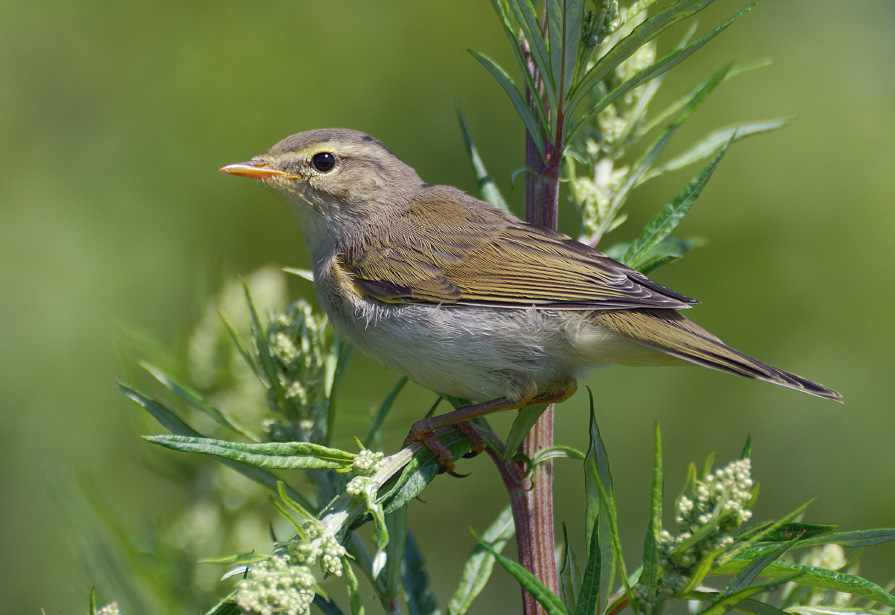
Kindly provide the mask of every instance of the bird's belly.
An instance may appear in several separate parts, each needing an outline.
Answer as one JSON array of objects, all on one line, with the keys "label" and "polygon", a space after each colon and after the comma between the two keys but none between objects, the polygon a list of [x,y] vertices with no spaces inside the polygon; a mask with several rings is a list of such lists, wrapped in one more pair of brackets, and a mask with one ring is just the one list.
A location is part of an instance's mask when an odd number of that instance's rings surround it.
[{"label": "bird's belly", "polygon": [[354,343],[359,349],[434,391],[478,402],[502,397],[519,398],[523,389],[533,381],[540,393],[559,380],[570,378],[578,379],[596,365],[614,362],[628,363],[625,355],[653,352],[593,323],[586,312],[568,312],[548,310],[469,306],[449,306],[429,304],[395,305],[359,297],[342,297],[333,301],[321,296],[321,301],[338,331]]}]

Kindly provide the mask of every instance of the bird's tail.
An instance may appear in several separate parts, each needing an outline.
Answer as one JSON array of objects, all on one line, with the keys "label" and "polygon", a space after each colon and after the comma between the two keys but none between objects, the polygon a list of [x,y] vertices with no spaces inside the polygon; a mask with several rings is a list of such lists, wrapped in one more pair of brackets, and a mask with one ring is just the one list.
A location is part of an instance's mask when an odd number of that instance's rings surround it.
[{"label": "bird's tail", "polygon": [[608,310],[594,313],[593,317],[596,323],[630,339],[680,359],[710,368],[766,381],[816,396],[841,402],[842,397],[839,393],[812,381],[766,364],[732,349],[715,336],[674,310]]}]

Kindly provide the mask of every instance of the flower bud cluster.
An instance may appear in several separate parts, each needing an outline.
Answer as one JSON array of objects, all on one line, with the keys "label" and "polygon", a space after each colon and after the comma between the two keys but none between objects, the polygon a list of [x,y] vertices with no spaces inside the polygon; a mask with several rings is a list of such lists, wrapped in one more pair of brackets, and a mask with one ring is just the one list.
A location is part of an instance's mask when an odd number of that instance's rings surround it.
[{"label": "flower bud cluster", "polygon": [[[683,495],[677,500],[675,521],[680,531],[676,536],[664,529],[660,534],[659,547],[668,567],[688,569],[695,565],[708,554],[731,546],[734,541],[733,534],[743,523],[751,518],[753,512],[749,509],[754,493],[754,485],[751,475],[751,461],[747,458],[734,461],[694,482],[689,495]],[[715,528],[700,540],[682,549],[685,543],[689,543],[694,534],[700,533],[707,524]]]},{"label": "flower bud cluster", "polygon": [[106,605],[95,611],[95,615],[122,615],[120,610],[117,602],[113,602]]},{"label": "flower bud cluster", "polygon": [[382,465],[382,460],[385,455],[381,452],[375,452],[364,448],[355,458],[352,465],[351,471],[361,476],[371,476],[377,472]]},{"label": "flower bud cluster", "polygon": [[310,566],[315,565],[319,557],[321,568],[326,575],[342,576],[343,570],[342,560],[346,555],[346,550],[336,539],[333,535],[324,533],[322,524],[315,520],[308,520],[302,523],[302,529],[306,539],[302,539],[297,536],[288,544],[287,551],[299,564]]},{"label": "flower bud cluster", "polygon": [[315,580],[309,566],[293,563],[291,555],[284,553],[273,555],[268,559],[251,566],[247,578],[238,584],[235,598],[238,605],[246,613],[261,615],[272,615],[276,613],[284,613],[288,615],[304,615],[310,612],[310,607],[315,595],[314,588]]},{"label": "flower bud cluster", "polygon": [[[322,426],[328,401],[325,389],[326,362],[328,356],[326,340],[326,317],[315,313],[306,301],[299,299],[273,318],[268,329],[268,341],[273,355],[276,359],[280,370],[280,382],[290,405],[290,410],[293,414],[287,424],[297,423],[303,431],[306,439],[317,426]],[[281,440],[283,435],[294,440],[298,434],[288,434],[290,429],[271,421],[265,427],[272,440]],[[275,397],[271,396],[273,409],[279,410]]]}]

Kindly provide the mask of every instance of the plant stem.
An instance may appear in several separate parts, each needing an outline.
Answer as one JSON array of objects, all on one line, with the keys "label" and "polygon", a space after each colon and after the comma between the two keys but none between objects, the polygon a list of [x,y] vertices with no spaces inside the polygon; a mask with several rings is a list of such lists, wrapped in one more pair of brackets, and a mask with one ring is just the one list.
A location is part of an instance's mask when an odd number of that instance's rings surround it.
[{"label": "plant stem", "polygon": [[[558,577],[555,559],[555,544],[553,506],[553,474],[552,460],[538,465],[531,474],[531,488],[527,490],[518,486],[510,489],[520,563],[556,594],[559,595]],[[559,178],[562,148],[561,117],[558,117],[556,142],[545,139],[546,160],[542,158],[530,133],[526,137],[526,164],[530,171],[526,178],[525,222],[553,230],[557,230],[558,216]],[[521,450],[531,460],[539,450],[553,446],[553,405],[550,404],[524,440]],[[534,96],[542,96],[543,81],[531,57],[528,53],[528,68],[539,91],[526,91],[528,102],[532,103]],[[543,615],[545,611],[528,592],[523,590],[523,615]],[[523,41],[523,52],[527,51]]]}]

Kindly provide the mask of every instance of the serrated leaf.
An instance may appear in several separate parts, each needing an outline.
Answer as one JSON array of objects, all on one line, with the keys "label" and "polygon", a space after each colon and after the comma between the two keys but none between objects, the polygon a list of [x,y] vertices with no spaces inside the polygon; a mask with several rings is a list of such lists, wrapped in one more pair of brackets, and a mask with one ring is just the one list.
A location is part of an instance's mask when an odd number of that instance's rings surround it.
[{"label": "serrated leaf", "polygon": [[695,177],[661,210],[647,223],[639,235],[632,243],[622,258],[622,262],[630,267],[637,269],[644,265],[649,255],[680,223],[692,207],[728,149],[732,138],[722,148],[702,171]]},{"label": "serrated leaf", "polygon": [[[770,564],[762,572],[761,576],[777,579],[786,579],[798,574],[797,583],[822,589],[848,593],[873,600],[883,605],[895,608],[895,597],[873,582],[856,575],[798,564],[777,561]],[[736,574],[749,565],[749,561],[740,558],[736,558],[714,569],[713,574]]]},{"label": "serrated leaf", "polygon": [[612,90],[592,108],[586,112],[575,129],[570,132],[569,139],[574,135],[575,131],[610,104],[628,92],[666,72],[690,56],[732,24],[736,20],[755,6],[759,0],[754,0],[750,4],[704,36],[689,44],[668,54],[655,62]]},{"label": "serrated leaf", "polygon": [[752,560],[738,573],[731,580],[721,593],[722,597],[735,594],[749,587],[753,582],[769,564],[778,559],[798,542],[799,538],[794,538],[766,554]]},{"label": "serrated leaf", "polygon": [[[119,389],[153,415],[161,424],[174,433],[183,436],[202,438],[202,434],[189,426],[163,405],[129,386],[119,383]],[[277,477],[263,469],[257,468],[224,458],[217,458],[222,462],[248,478],[260,484],[273,492],[277,491]],[[289,496],[299,502],[308,509],[314,508],[300,494],[290,487],[288,490]]]},{"label": "serrated leaf", "polygon": [[631,31],[631,33],[616,44],[602,57],[595,62],[594,66],[583,75],[574,86],[570,94],[571,108],[577,107],[584,95],[604,79],[613,70],[635,53],[638,49],[670,27],[696,14],[711,4],[714,0],[679,0],[648,17]]},{"label": "serrated leaf", "polygon": [[[484,588],[490,578],[495,561],[494,557],[478,544],[473,550],[466,562],[461,576],[461,580],[448,606],[448,615],[462,615],[467,612],[471,604]],[[481,540],[487,542],[499,554],[515,533],[515,526],[513,520],[511,508],[507,507],[500,514],[494,522],[482,533]]]},{"label": "serrated leaf", "polygon": [[202,397],[199,393],[190,387],[164,374],[161,370],[146,362],[140,362],[140,365],[162,384],[193,407],[214,420],[221,425],[251,440],[258,442],[259,438],[250,432],[237,421],[224,413]]},{"label": "serrated leaf", "polygon": [[483,541],[473,533],[473,535],[480,545],[493,556],[498,563],[513,576],[522,587],[544,608],[548,615],[571,615],[562,602],[553,592],[530,572],[519,564],[503,556],[487,543]]},{"label": "serrated leaf", "polygon": [[722,128],[711,132],[693,146],[669,161],[652,169],[639,181],[638,185],[643,184],[665,173],[683,168],[707,158],[716,152],[727,143],[738,141],[749,136],[771,132],[779,129],[789,124],[790,119],[769,120],[743,123]]},{"label": "serrated leaf", "polygon": [[543,159],[545,154],[541,126],[532,113],[524,98],[507,72],[489,57],[474,50],[468,51],[492,74],[507,94],[536,146]]},{"label": "serrated leaf", "polygon": [[548,405],[538,405],[536,406],[528,406],[520,409],[513,423],[505,444],[504,459],[509,460],[514,456],[533,426],[544,412]]},{"label": "serrated leaf", "polygon": [[688,103],[666,127],[660,132],[649,146],[632,166],[624,181],[613,196],[604,219],[606,220],[594,234],[594,239],[598,241],[601,236],[607,232],[607,225],[616,215],[626,200],[629,193],[640,179],[648,170],[679,127],[702,103],[723,80],[729,69],[726,67],[717,73],[692,97]]},{"label": "serrated leaf", "polygon": [[267,469],[329,469],[350,467],[356,455],[351,453],[306,442],[284,442],[244,443],[207,438],[172,435],[144,436],[147,441],[178,451],[201,453],[235,461],[255,467]]},{"label": "serrated leaf", "polygon": [[496,184],[493,177],[489,174],[481,158],[473,140],[467,124],[460,108],[458,107],[457,112],[462,132],[467,153],[474,170],[481,198],[490,204],[504,211],[509,211],[509,207]]}]

